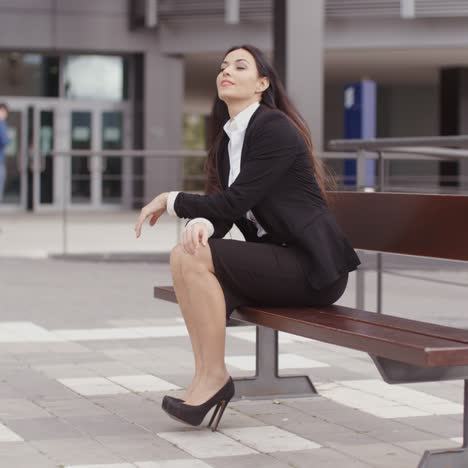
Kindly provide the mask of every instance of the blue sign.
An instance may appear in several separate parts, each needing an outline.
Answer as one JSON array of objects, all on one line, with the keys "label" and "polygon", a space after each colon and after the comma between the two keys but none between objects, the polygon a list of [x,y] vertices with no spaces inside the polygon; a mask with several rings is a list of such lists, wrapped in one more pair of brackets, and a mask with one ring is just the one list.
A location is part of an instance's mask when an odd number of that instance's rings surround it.
[{"label": "blue sign", "polygon": [[[376,137],[376,82],[368,80],[364,80],[360,82],[346,85],[344,89],[344,139],[371,139]],[[345,159],[344,164],[344,185],[351,185],[355,186],[357,182],[357,165],[355,159]],[[366,170],[365,185],[375,187],[375,171],[376,167],[375,160],[366,160]]]}]

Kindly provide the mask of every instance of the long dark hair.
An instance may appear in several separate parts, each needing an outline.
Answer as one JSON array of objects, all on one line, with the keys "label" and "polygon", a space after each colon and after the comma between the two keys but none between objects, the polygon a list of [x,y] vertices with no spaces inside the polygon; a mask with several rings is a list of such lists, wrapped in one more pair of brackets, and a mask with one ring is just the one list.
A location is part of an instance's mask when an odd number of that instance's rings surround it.
[{"label": "long dark hair", "polygon": [[[277,109],[283,112],[297,128],[303,137],[309,152],[316,180],[322,195],[327,204],[331,201],[326,189],[336,187],[333,177],[328,177],[327,171],[324,165],[314,154],[310,129],[288,97],[283,85],[276,72],[261,50],[251,45],[233,46],[226,52],[225,56],[234,50],[243,49],[247,51],[254,57],[258,71],[260,77],[267,77],[270,83],[269,87],[263,92],[260,102],[270,108]],[[209,121],[209,126],[207,134],[208,140],[208,153],[204,168],[206,176],[205,189],[206,194],[218,192],[222,190],[217,170],[217,156],[223,136],[223,126],[230,118],[226,103],[220,99],[216,93]]]}]

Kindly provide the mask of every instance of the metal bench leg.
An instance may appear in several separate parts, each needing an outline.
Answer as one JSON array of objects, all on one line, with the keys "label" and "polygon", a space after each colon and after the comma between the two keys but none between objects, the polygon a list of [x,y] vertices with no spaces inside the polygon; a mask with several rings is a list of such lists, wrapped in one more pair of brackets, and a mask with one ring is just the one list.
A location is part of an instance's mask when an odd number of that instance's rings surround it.
[{"label": "metal bench leg", "polygon": [[256,326],[256,373],[254,377],[238,378],[234,379],[236,391],[235,399],[245,398],[254,399],[281,397],[293,397],[312,396],[317,394],[316,390],[308,376],[304,375],[279,377],[278,372],[278,331],[273,329],[261,326]]},{"label": "metal bench leg", "polygon": [[464,389],[464,408],[463,431],[463,445],[459,448],[440,450],[430,450],[425,452],[418,467],[419,468],[440,468],[444,467],[451,468],[464,468],[468,467],[468,453],[467,449],[468,445],[468,380],[465,380]]}]

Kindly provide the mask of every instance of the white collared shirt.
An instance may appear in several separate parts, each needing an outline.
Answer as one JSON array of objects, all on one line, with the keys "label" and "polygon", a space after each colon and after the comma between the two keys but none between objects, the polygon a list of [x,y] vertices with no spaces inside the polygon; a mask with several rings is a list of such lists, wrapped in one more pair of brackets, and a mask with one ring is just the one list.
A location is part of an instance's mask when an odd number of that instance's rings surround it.
[{"label": "white collared shirt", "polygon": [[[227,121],[223,128],[229,138],[228,149],[230,164],[230,168],[228,186],[232,184],[240,173],[240,167],[242,150],[246,129],[253,114],[261,104],[258,102],[254,102],[240,112],[234,117]],[[177,216],[174,209],[174,204],[178,191],[170,191],[167,202],[167,213],[173,216]],[[192,224],[196,222],[204,222],[208,227],[208,236],[210,237],[214,232],[214,228],[212,224],[208,219],[199,217],[191,220],[185,227],[186,230]],[[246,213],[246,218],[252,221],[257,227],[257,236],[260,237],[266,234],[266,232],[256,219],[251,210]]]}]

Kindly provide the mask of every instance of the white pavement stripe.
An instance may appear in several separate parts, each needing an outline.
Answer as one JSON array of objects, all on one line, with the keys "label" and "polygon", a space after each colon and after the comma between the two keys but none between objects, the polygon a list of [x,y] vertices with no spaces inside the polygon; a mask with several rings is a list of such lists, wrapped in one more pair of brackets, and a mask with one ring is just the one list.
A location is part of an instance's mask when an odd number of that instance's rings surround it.
[{"label": "white pavement stripe", "polygon": [[374,379],[367,387],[362,381],[347,381],[343,383],[347,386],[380,396],[386,399],[391,399],[398,402],[418,409],[422,411],[426,411],[433,415],[454,414],[458,414],[463,413],[463,405],[438,397],[431,395],[427,393],[402,386],[389,385],[382,381]]},{"label": "white pavement stripe", "polygon": [[180,387],[167,381],[152,375],[147,375],[144,374],[140,375],[135,375],[115,376],[107,377],[112,381],[135,392],[141,392],[152,391],[156,392],[180,389]]},{"label": "white pavement stripe", "polygon": [[67,378],[60,378],[56,380],[76,392],[84,396],[108,395],[135,392],[158,391],[179,390],[181,387],[152,375],[143,374],[139,375],[127,375],[121,376],[99,377]]},{"label": "white pavement stripe", "polygon": [[131,391],[103,377],[93,377],[91,378],[76,378],[56,379],[61,383],[76,392],[84,396],[101,395],[106,395],[128,393]]},{"label": "white pavement stripe", "polygon": [[[227,329],[226,333],[230,336],[252,342],[256,342],[256,332],[255,327],[244,327],[250,329],[244,330],[235,330]],[[310,338],[307,338],[284,332],[278,332],[278,342],[281,344],[285,344],[297,342],[311,342]]]},{"label": "white pavement stripe", "polygon": [[135,468],[135,465],[130,463],[116,463],[111,464],[96,464],[88,465],[90,464],[84,465],[66,465],[65,468]]},{"label": "white pavement stripe", "polygon": [[32,322],[22,321],[16,322],[0,322],[0,343],[40,342],[62,342],[64,339],[37,325]]},{"label": "white pavement stripe", "polygon": [[192,459],[161,460],[163,461],[136,462],[135,463],[136,467],[141,468],[212,468],[212,465],[210,465],[201,460],[190,458]]},{"label": "white pavement stripe", "polygon": [[321,445],[274,426],[258,426],[254,427],[250,427],[226,429],[220,429],[221,432],[245,445],[264,453],[268,453],[282,451],[294,451],[316,449],[321,447]]},{"label": "white pavement stripe", "polygon": [[24,441],[24,439],[4,425],[0,423],[0,442],[13,442]]},{"label": "white pavement stripe", "polygon": [[405,387],[401,385],[397,387],[375,379],[368,379],[364,380],[342,381],[330,383],[316,383],[317,391],[323,396],[339,403],[368,413],[383,418],[388,419],[418,416],[463,414],[463,406],[459,404],[419,391]]},{"label": "white pavement stripe", "polygon": [[[281,353],[279,356],[279,369],[302,368],[309,368],[330,367],[328,364],[307,358],[296,354],[288,353]],[[242,355],[240,356],[226,356],[225,360],[227,364],[243,370],[249,370],[254,371],[256,364],[256,355]]]},{"label": "white pavement stripe", "polygon": [[199,458],[224,457],[253,454],[259,454],[256,450],[245,446],[218,431],[194,430],[195,431],[173,432],[169,432],[157,433],[158,436],[168,441],[193,456]]},{"label": "white pavement stripe", "polygon": [[52,330],[52,333],[58,337],[65,340],[76,341],[108,340],[129,339],[158,338],[185,336],[189,336],[185,326],[162,326],[160,327],[138,327],[116,328],[75,329],[62,329]]},{"label": "white pavement stripe", "polygon": [[104,464],[82,465],[68,465],[64,468],[136,468],[134,467],[141,468],[212,468],[212,466],[204,462],[204,461],[191,458],[192,459],[176,459],[172,460],[150,461],[139,461],[131,463]]}]

